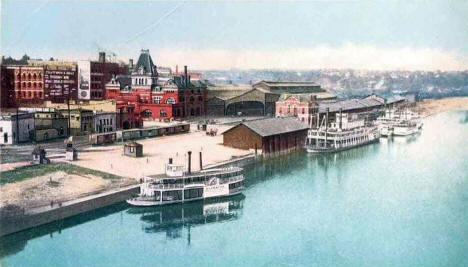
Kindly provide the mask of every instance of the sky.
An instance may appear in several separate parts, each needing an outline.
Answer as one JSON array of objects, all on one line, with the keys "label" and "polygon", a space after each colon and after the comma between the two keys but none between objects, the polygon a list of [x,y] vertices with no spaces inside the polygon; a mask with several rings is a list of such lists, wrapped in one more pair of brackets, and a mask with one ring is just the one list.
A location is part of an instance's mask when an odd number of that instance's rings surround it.
[{"label": "sky", "polygon": [[325,69],[420,70],[468,70],[468,1],[391,1],[350,0],[334,1],[144,1],[53,1],[37,0],[33,1],[1,0],[1,54],[18,58],[26,53],[32,58],[58,58],[63,60],[96,59],[100,50],[115,54],[118,60],[136,59],[141,49],[149,49],[156,64],[170,67],[186,65],[198,70],[217,69]]}]

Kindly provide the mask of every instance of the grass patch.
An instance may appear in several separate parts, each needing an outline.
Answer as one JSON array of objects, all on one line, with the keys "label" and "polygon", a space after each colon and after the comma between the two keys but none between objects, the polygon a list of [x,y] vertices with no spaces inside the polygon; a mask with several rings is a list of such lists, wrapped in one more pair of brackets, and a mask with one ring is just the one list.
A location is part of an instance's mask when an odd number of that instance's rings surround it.
[{"label": "grass patch", "polygon": [[105,179],[121,179],[122,177],[115,175],[82,167],[70,164],[62,163],[57,164],[35,165],[26,166],[17,168],[13,170],[5,171],[0,173],[0,185],[17,182],[25,180],[55,172],[62,171],[68,174],[85,175],[92,175],[101,177]]}]

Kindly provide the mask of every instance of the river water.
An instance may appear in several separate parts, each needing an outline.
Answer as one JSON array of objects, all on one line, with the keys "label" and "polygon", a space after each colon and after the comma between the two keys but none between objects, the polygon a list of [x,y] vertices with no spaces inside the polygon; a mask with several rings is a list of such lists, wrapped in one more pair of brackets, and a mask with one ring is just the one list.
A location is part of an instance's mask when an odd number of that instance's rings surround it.
[{"label": "river water", "polygon": [[8,236],[0,240],[1,266],[267,266],[468,266],[468,111],[458,111],[438,115],[425,119],[424,130],[418,137],[383,139],[378,143],[328,156],[313,156],[302,152],[246,167],[246,189],[243,195],[209,202],[202,202],[153,208],[132,208],[123,203]]}]

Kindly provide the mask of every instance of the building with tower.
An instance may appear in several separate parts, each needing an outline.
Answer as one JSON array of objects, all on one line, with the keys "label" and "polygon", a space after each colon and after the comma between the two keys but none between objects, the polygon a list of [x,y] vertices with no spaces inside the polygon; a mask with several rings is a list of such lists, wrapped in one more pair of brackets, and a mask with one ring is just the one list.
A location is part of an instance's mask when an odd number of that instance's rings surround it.
[{"label": "building with tower", "polygon": [[[192,116],[200,116],[205,114],[206,85],[198,80],[194,81],[191,80],[186,66],[184,70],[184,75],[172,75],[170,69],[156,66],[151,57],[149,50],[142,49],[137,62],[133,67],[130,75],[118,75],[113,77],[110,82],[105,85],[105,98],[116,100],[118,110],[131,108],[138,118],[142,119],[151,120],[157,119],[162,120]],[[130,60],[130,65],[133,65],[133,60]],[[160,70],[161,74],[157,71]]]}]

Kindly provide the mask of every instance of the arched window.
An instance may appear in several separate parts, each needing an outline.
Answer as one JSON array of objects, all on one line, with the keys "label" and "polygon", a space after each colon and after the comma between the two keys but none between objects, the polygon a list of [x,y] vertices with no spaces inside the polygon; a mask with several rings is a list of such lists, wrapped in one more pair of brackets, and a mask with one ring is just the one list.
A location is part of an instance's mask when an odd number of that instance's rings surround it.
[{"label": "arched window", "polygon": [[26,86],[26,82],[23,82],[22,85],[23,88],[27,87]]},{"label": "arched window", "polygon": [[32,76],[31,77],[31,73],[28,74],[28,79],[30,80]]},{"label": "arched window", "polygon": [[38,75],[38,78],[42,78],[42,76],[40,72]]},{"label": "arched window", "polygon": [[29,87],[27,88],[31,88],[31,82],[28,82],[27,86]]},{"label": "arched window", "polygon": [[152,116],[152,114],[151,110],[145,110],[142,114],[142,116],[147,118]]},{"label": "arched window", "polygon": [[24,73],[22,75],[24,80],[25,78],[26,80],[26,73]]},{"label": "arched window", "polygon": [[31,91],[28,92],[28,97],[31,98],[32,96]]},{"label": "arched window", "polygon": [[37,86],[36,82],[33,82],[33,88],[37,88]]},{"label": "arched window", "polygon": [[165,110],[163,109],[161,109],[160,112],[160,117],[167,117],[167,114]]},{"label": "arched window", "polygon": [[36,79],[37,77],[36,73],[33,74],[33,79]]},{"label": "arched window", "polygon": [[167,104],[175,104],[175,99],[171,97],[172,98],[168,98],[166,101]]}]

